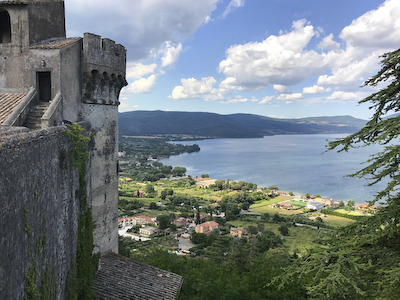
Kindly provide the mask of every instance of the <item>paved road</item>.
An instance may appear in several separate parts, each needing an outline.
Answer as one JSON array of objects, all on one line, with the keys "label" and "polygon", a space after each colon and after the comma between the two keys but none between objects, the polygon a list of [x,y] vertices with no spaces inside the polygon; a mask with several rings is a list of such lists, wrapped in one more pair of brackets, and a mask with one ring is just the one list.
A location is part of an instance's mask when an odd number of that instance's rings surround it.
[{"label": "paved road", "polygon": [[178,237],[178,247],[184,250],[188,250],[196,245],[192,243],[189,239],[185,239],[180,237],[179,239]]}]

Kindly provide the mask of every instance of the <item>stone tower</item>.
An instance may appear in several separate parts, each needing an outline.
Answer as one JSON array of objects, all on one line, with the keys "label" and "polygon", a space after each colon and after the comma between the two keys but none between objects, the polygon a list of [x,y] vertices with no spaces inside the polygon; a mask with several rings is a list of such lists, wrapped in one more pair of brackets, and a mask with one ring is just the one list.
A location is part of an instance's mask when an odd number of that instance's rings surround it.
[{"label": "stone tower", "polygon": [[[63,296],[66,273],[76,251],[77,211],[78,203],[75,194],[77,184],[76,173],[62,169],[63,154],[68,146],[65,131],[65,124],[77,122],[83,124],[92,134],[91,146],[87,169],[87,193],[95,225],[94,238],[95,250],[102,254],[118,251],[118,181],[117,170],[119,93],[125,85],[126,49],[113,41],[93,34],[85,33],[83,38],[66,38],[64,0],[0,0],[0,189],[9,191],[0,195],[0,206],[5,208],[3,217],[0,221],[1,228],[6,229],[10,221],[18,224],[17,228],[0,233],[0,246],[4,256],[0,255],[0,280],[8,274],[15,273],[15,284],[8,287],[0,285],[0,291],[4,288],[21,297],[23,277],[29,266],[29,247],[44,230],[53,244],[46,245],[46,257],[43,261],[54,261],[54,271],[60,279],[59,298]],[[20,253],[11,259],[5,252],[16,252],[11,239],[25,235],[19,242]],[[32,227],[33,233],[29,237],[23,227],[24,223]],[[46,223],[47,226],[36,224],[35,220]],[[33,201],[31,195],[37,195]]]}]

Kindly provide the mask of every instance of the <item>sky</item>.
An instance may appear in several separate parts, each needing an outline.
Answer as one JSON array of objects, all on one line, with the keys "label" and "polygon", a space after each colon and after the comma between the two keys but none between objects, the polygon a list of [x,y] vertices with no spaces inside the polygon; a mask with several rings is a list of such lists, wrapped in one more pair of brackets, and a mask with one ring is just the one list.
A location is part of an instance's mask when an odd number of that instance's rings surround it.
[{"label": "sky", "polygon": [[157,0],[65,0],[67,37],[83,36],[84,32],[94,33],[113,40],[127,48],[127,86],[121,90],[119,111],[149,110],[214,112],[220,114],[247,113],[279,118],[348,115],[367,120],[373,115],[367,104],[358,105],[358,102],[385,85],[372,88],[362,84],[380,69],[380,55],[400,48],[400,0]]}]

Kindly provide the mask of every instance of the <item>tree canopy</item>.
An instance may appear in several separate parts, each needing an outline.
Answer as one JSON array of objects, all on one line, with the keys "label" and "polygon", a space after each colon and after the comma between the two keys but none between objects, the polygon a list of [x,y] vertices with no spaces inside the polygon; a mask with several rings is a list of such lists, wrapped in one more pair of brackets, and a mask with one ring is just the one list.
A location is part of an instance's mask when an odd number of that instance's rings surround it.
[{"label": "tree canopy", "polygon": [[375,109],[374,114],[370,121],[359,131],[344,138],[329,143],[328,150],[347,151],[352,148],[374,144],[384,145],[384,150],[372,156],[367,162],[368,166],[348,176],[357,177],[364,177],[370,179],[372,185],[387,177],[388,183],[383,190],[377,192],[371,204],[380,201],[384,201],[374,216],[365,218],[353,224],[335,231],[331,231],[319,237],[320,248],[315,249],[304,257],[297,259],[292,265],[288,267],[283,275],[276,278],[273,284],[277,284],[282,288],[288,286],[293,279],[300,280],[307,290],[310,299],[398,299],[400,291],[400,205],[399,184],[400,146],[398,142],[400,131],[400,115],[387,118],[388,114],[400,112],[400,49],[383,55],[381,60],[382,68],[377,74],[366,81],[365,85],[373,87],[387,83],[387,86],[364,99],[359,103],[370,103],[370,109]]}]

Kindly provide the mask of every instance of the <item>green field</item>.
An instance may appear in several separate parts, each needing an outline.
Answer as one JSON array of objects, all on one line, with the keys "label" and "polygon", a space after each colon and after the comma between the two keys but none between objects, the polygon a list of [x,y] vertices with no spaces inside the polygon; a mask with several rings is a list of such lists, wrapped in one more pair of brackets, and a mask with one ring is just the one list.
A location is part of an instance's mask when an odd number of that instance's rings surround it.
[{"label": "green field", "polygon": [[342,217],[330,215],[327,215],[327,217],[322,217],[323,221],[328,225],[334,226],[336,227],[340,227],[349,225],[357,221],[350,219]]}]

